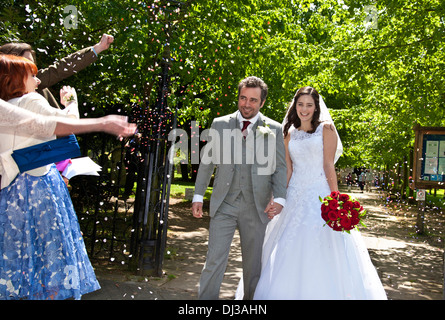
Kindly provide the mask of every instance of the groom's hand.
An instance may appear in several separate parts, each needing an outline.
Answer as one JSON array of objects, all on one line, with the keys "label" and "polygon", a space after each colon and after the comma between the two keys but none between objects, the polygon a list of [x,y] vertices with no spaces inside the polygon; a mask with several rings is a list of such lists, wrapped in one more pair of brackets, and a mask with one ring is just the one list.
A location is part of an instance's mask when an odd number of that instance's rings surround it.
[{"label": "groom's hand", "polygon": [[197,218],[202,218],[203,214],[203,209],[202,211],[203,205],[203,203],[201,202],[193,202],[192,205],[192,212],[194,217]]},{"label": "groom's hand", "polygon": [[271,200],[268,204],[264,212],[267,213],[269,219],[271,219],[275,216],[281,213],[283,206],[280,204]]}]

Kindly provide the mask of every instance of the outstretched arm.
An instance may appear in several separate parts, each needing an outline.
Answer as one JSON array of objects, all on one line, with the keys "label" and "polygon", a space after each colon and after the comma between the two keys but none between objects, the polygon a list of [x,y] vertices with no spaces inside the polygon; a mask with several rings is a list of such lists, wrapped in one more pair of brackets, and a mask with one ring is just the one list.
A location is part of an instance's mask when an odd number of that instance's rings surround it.
[{"label": "outstretched arm", "polygon": [[50,87],[59,82],[81,71],[96,61],[99,53],[109,48],[114,39],[111,35],[104,34],[99,42],[94,46],[85,48],[67,56],[44,69],[39,70],[38,77],[42,83],[39,86],[39,90]]},{"label": "outstretched arm", "polygon": [[134,134],[136,130],[136,124],[128,123],[127,118],[128,117],[116,115],[110,115],[99,118],[86,118],[80,119],[58,118],[54,118],[57,122],[54,132],[58,136],[65,136],[71,134],[81,134],[91,132],[103,132],[114,135],[120,138],[130,136]]},{"label": "outstretched arm", "polygon": [[99,118],[91,118],[79,119],[44,116],[35,113],[15,106],[0,99],[0,132],[2,128],[15,128],[20,127],[20,129],[29,134],[34,134],[43,137],[50,137],[54,135],[61,136],[72,134],[79,134],[91,132],[104,132],[121,137],[125,137],[133,135],[136,130],[136,124],[128,123],[127,117],[115,115],[111,115]]}]

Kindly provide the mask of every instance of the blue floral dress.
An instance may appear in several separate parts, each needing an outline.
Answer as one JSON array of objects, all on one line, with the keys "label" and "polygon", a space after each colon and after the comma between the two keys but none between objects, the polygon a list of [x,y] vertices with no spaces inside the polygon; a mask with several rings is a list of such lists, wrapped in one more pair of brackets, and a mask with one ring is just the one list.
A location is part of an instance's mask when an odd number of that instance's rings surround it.
[{"label": "blue floral dress", "polygon": [[50,171],[42,176],[32,176],[25,173],[21,174],[7,187],[0,191],[0,299],[4,300],[15,299],[22,299],[37,300],[52,299],[61,300],[71,298],[80,299],[82,295],[96,290],[100,288],[87,254],[75,211],[67,188],[55,166],[52,164]]}]

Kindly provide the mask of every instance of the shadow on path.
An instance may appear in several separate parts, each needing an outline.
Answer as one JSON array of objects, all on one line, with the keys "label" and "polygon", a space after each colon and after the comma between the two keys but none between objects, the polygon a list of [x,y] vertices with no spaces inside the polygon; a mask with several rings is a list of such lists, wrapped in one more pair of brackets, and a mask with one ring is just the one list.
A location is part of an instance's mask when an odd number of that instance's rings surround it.
[{"label": "shadow on path", "polygon": [[[361,231],[373,262],[378,271],[389,299],[400,300],[443,300],[443,245],[441,236],[416,236],[414,230],[417,212],[417,208],[398,203],[386,202],[381,193],[375,191],[362,193],[352,190],[349,194],[359,200],[368,211],[367,224]],[[169,221],[167,247],[163,268],[165,276],[161,278],[143,277],[135,276],[126,271],[114,272],[116,271],[105,272],[98,270],[97,274],[103,289],[85,296],[85,300],[113,300],[117,299],[152,300],[196,300],[200,274],[205,261],[207,247],[209,216],[197,220],[191,216],[191,202],[171,197],[169,209]],[[220,299],[233,299],[242,271],[239,237],[236,232],[230,253],[229,262],[221,290]],[[441,213],[431,213],[427,219],[429,229],[441,235],[444,219]]]}]

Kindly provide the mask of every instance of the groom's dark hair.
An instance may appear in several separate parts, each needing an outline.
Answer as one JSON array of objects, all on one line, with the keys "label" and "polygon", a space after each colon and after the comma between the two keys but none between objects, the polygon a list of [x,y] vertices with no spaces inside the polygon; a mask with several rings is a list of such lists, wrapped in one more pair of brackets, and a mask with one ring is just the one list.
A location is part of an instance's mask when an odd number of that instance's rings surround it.
[{"label": "groom's dark hair", "polygon": [[240,93],[241,89],[245,87],[254,88],[259,87],[261,90],[261,103],[263,103],[266,99],[268,92],[268,87],[266,83],[261,79],[257,77],[253,76],[251,76],[244,79],[239,83],[238,88],[238,96]]}]

